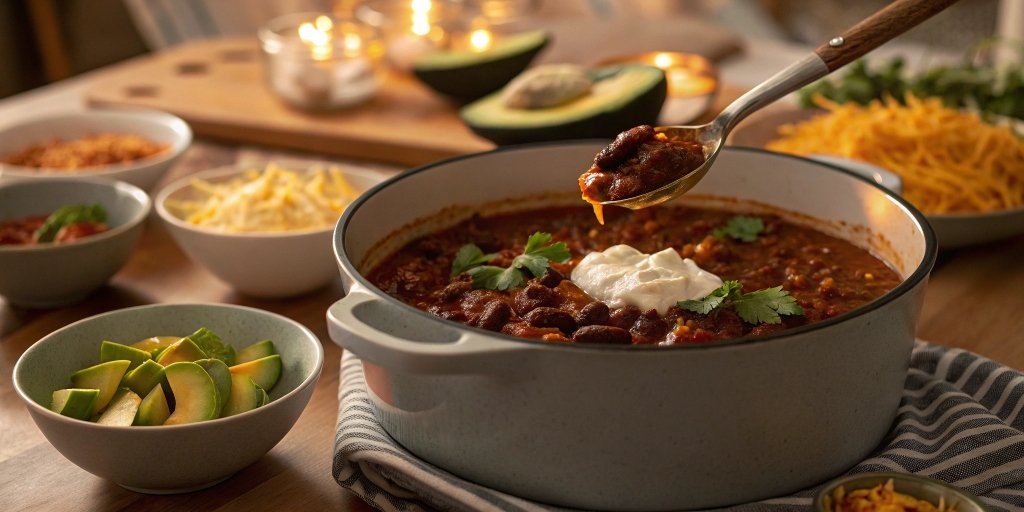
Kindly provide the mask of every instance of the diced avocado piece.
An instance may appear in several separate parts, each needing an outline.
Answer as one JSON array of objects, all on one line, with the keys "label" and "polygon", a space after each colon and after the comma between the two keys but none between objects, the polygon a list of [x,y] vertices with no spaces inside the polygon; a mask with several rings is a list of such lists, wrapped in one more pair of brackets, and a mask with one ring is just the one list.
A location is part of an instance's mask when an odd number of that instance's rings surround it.
[{"label": "diced avocado piece", "polygon": [[101,342],[100,353],[100,362],[107,362],[117,360],[129,360],[130,364],[128,368],[129,373],[131,371],[146,361],[151,360],[151,354],[147,351],[133,347],[105,340]]},{"label": "diced avocado piece", "polygon": [[129,346],[143,350],[148,351],[154,360],[168,347],[181,340],[183,338],[179,336],[154,336],[134,343]]},{"label": "diced avocado piece", "polygon": [[656,123],[667,94],[667,82],[663,71],[656,67],[637,64],[625,64],[598,68],[589,72],[593,82],[590,93],[569,102],[548,108],[527,109],[513,108],[506,105],[501,90],[463,107],[460,111],[461,118],[475,133],[498,144],[511,144],[542,141],[590,138],[612,138],[622,131],[640,125]]},{"label": "diced avocado piece", "polygon": [[227,402],[222,412],[222,417],[232,416],[258,408],[266,403],[266,392],[255,383],[252,378],[245,374],[238,373],[231,376],[231,391]]},{"label": "diced avocado piece", "polygon": [[126,374],[123,381],[125,386],[140,396],[145,396],[151,391],[153,387],[164,381],[164,367],[158,363],[152,360],[147,360],[140,365]]},{"label": "diced avocado piece", "polygon": [[227,401],[231,388],[231,374],[228,366],[222,360],[210,358],[196,361],[211,377],[217,390],[218,412],[222,409]]},{"label": "diced avocado piece", "polygon": [[92,417],[95,407],[96,402],[100,392],[98,389],[87,389],[73,388],[71,389],[62,389],[53,392],[50,410],[62,415],[81,420],[88,420]]},{"label": "diced avocado piece", "polygon": [[133,424],[142,399],[134,392],[126,388],[120,388],[115,394],[106,410],[100,416],[96,423],[117,426],[129,426]]},{"label": "diced avocado piece", "polygon": [[163,425],[170,415],[170,409],[162,386],[155,386],[142,400],[140,404],[134,421],[134,425],[147,426],[154,426]]},{"label": "diced avocado piece", "polygon": [[262,340],[246,347],[237,352],[235,364],[239,364],[244,363],[272,355],[278,354],[271,340]]},{"label": "diced avocado piece", "polygon": [[165,367],[165,375],[174,395],[175,403],[175,409],[163,424],[172,425],[190,423],[209,420],[217,418],[219,414],[216,387],[210,375],[199,365],[193,362],[175,362]]},{"label": "diced avocado piece", "polygon": [[282,368],[281,356],[276,354],[240,364],[230,367],[231,373],[248,375],[259,386],[265,390],[271,390],[277,382],[281,374]]},{"label": "diced avocado piece", "polygon": [[107,406],[116,391],[130,364],[130,360],[116,360],[98,364],[75,372],[71,377],[72,384],[75,388],[94,389],[99,390],[93,413],[101,413]]},{"label": "diced avocado piece", "polygon": [[499,89],[528,67],[537,55],[550,41],[548,34],[541,29],[517,34],[497,41],[488,49],[481,51],[467,50],[447,51],[432,53],[420,58],[414,63],[413,72],[418,79],[438,92],[460,100],[474,100]]},{"label": "diced avocado piece", "polygon": [[183,338],[176,343],[166,348],[157,359],[156,362],[166,367],[173,363],[180,362],[193,362],[200,359],[205,359],[210,357],[189,338]]},{"label": "diced avocado piece", "polygon": [[219,359],[223,361],[229,366],[236,364],[235,359],[235,351],[233,347],[224,343],[218,335],[217,335],[204,327],[199,329],[188,337],[210,358]]}]

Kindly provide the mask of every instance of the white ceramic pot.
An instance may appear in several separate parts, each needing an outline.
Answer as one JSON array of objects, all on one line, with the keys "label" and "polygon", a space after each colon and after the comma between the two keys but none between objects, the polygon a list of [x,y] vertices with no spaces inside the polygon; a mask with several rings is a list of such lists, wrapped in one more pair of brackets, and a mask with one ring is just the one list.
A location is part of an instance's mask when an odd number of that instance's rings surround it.
[{"label": "white ceramic pot", "polygon": [[848,239],[888,261],[906,280],[887,295],[853,312],[821,322],[753,339],[668,347],[589,346],[518,339],[446,321],[403,304],[371,285],[362,273],[409,239],[462,219],[504,199],[550,194],[540,200],[505,202],[503,208],[522,208],[567,198],[579,202],[575,178],[603,145],[597,141],[515,147],[449,160],[410,171],[371,190],[349,208],[335,232],[334,244],[348,295],[328,310],[331,338],[363,359],[368,385],[380,421],[392,437],[419,457],[466,479],[522,497],[556,505],[588,509],[655,510],[713,507],[784,495],[833,477],[867,456],[889,430],[900,399],[925,284],[936,254],[935,237],[920,212],[865,178],[814,161],[752,149],[725,148],[709,175],[683,200],[695,203],[748,209],[792,212],[786,217]]}]

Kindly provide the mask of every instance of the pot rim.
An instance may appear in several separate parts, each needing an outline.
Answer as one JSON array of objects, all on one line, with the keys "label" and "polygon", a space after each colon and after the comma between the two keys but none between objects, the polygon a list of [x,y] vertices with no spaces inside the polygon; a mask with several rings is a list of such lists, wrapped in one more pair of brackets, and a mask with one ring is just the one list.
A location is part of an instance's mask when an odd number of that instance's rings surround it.
[{"label": "pot rim", "polygon": [[503,146],[491,150],[461,155],[429,163],[403,172],[378,184],[366,191],[346,208],[333,233],[332,242],[335,258],[340,266],[369,293],[406,312],[436,321],[458,330],[468,330],[502,342],[511,342],[552,349],[592,351],[638,351],[711,350],[742,345],[759,344],[827,328],[883,307],[913,289],[927,278],[936,261],[938,248],[936,235],[923,214],[905,199],[867,178],[835,165],[796,155],[771,151],[761,148],[738,146],[725,146],[721,150],[760,154],[805,162],[847,175],[872,186],[894,201],[916,222],[925,239],[925,248],[922,260],[910,275],[894,288],[881,297],[853,310],[825,320],[759,336],[751,336],[689,344],[662,345],[617,345],[558,343],[517,337],[474,327],[435,316],[405,303],[385,293],[363,276],[348,257],[341,242],[354,214],[372,197],[390,186],[411,176],[459,161],[499,153],[565,145],[580,145],[586,143],[607,144],[605,139],[577,139]]}]

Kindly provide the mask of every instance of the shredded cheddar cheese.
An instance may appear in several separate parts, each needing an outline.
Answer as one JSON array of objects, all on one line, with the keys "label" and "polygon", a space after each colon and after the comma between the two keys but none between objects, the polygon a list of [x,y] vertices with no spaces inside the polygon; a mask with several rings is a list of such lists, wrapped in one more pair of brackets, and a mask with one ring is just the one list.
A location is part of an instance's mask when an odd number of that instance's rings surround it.
[{"label": "shredded cheddar cheese", "polygon": [[901,175],[904,186],[903,196],[927,213],[985,212],[1024,206],[1024,141],[1011,127],[987,124],[977,114],[944,107],[939,98],[918,99],[908,95],[905,106],[890,98],[883,101],[874,101],[866,106],[850,103],[840,105],[820,98],[815,101],[829,112],[802,123],[780,126],[780,138],[767,144],[767,149],[803,155],[828,154],[867,162]]},{"label": "shredded cheddar cheese", "polygon": [[955,507],[947,507],[942,497],[937,505],[895,491],[893,479],[889,479],[886,483],[867,489],[859,489],[847,492],[844,487],[840,486],[833,491],[832,496],[825,496],[825,510],[829,512],[955,512]]},{"label": "shredded cheddar cheese", "polygon": [[334,225],[345,208],[359,194],[336,167],[300,172],[289,170],[271,163],[265,170],[249,170],[242,177],[223,182],[212,182],[196,179],[192,181],[192,188],[205,197],[198,200],[168,201],[168,206],[181,212],[185,221],[194,225],[235,233],[278,232],[319,229]]}]

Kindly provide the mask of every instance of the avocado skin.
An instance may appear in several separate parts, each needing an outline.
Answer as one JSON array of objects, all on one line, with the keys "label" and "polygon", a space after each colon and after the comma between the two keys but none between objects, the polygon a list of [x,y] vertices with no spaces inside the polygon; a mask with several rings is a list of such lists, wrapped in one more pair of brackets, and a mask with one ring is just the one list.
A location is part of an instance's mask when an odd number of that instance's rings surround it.
[{"label": "avocado skin", "polygon": [[601,111],[590,117],[576,120],[562,124],[531,128],[504,128],[493,125],[483,126],[475,124],[463,117],[464,122],[474,133],[499,145],[505,145],[549,141],[591,138],[613,138],[624,130],[644,124],[655,125],[667,95],[667,81],[664,75],[659,82],[649,90],[638,96],[616,111]]},{"label": "avocado skin", "polygon": [[527,51],[496,60],[486,61],[462,67],[443,69],[413,69],[415,76],[425,84],[440,93],[462,102],[469,102],[499,90],[529,66],[534,59],[550,42],[550,37],[546,37],[541,44]]}]

